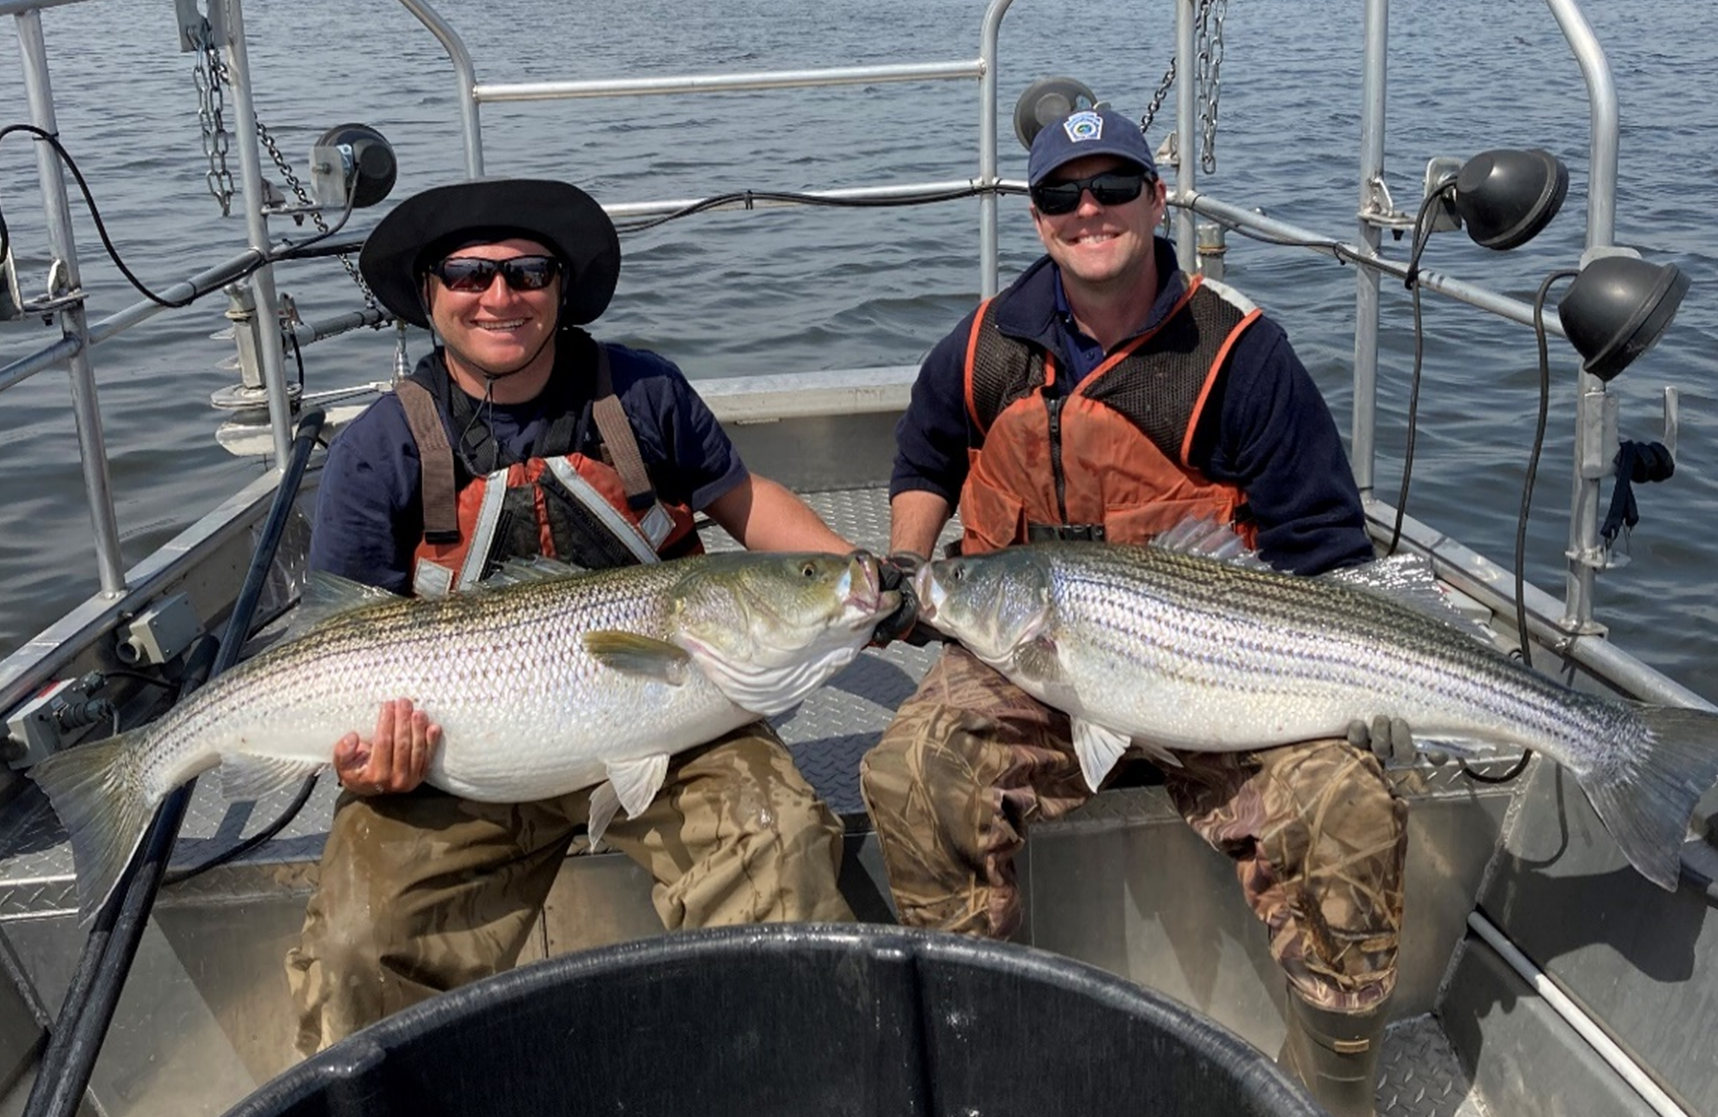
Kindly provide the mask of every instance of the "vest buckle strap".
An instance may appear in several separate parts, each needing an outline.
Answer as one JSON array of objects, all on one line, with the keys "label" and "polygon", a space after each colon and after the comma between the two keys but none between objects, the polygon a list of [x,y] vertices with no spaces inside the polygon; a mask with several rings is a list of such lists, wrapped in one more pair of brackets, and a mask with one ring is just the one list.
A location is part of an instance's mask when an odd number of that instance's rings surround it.
[{"label": "vest buckle strap", "polygon": [[652,500],[650,510],[644,514],[639,524],[640,529],[653,547],[659,550],[672,532],[674,525],[672,517],[659,501]]},{"label": "vest buckle strap", "polygon": [[1098,542],[1105,541],[1105,529],[1103,524],[1045,524],[1029,522],[1026,526],[1026,542],[1043,542],[1056,540]]}]

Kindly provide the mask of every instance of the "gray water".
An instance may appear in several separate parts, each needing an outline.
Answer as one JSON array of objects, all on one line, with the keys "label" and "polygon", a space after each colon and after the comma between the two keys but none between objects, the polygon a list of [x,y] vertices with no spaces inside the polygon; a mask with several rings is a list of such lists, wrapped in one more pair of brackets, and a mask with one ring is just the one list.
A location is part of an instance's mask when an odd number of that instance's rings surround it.
[{"label": "gray water", "polygon": [[[1666,339],[1615,383],[1625,438],[1658,439],[1661,386],[1683,391],[1678,474],[1667,484],[1642,487],[1630,563],[1600,579],[1599,614],[1625,649],[1708,697],[1718,697],[1718,597],[1711,580],[1718,497],[1718,253],[1709,242],[1718,117],[1702,83],[1718,69],[1718,19],[1710,0],[1593,1],[1587,14],[1608,54],[1621,98],[1622,146],[1615,240],[1686,271],[1695,283]],[[915,362],[978,297],[975,204],[878,210],[703,214],[628,238],[620,289],[598,335],[659,349],[696,377]],[[918,83],[870,88],[491,106],[483,110],[488,172],[567,177],[609,204],[750,189],[792,190],[969,177],[977,97],[972,83]],[[1434,239],[1425,265],[1530,300],[1543,275],[1576,262],[1585,233],[1588,113],[1580,73],[1546,6],[1536,0],[1400,0],[1393,10],[1387,180],[1399,207],[1415,209],[1425,159],[1501,146],[1546,146],[1569,164],[1573,181],[1563,215],[1532,244],[1507,255],[1485,252],[1455,233]],[[487,81],[572,79],[974,58],[984,6],[975,0],[832,0],[814,5],[738,0],[501,0],[443,5]],[[103,0],[43,12],[62,141],[78,161],[127,264],[157,290],[243,249],[243,221],[221,218],[206,189],[191,56],[178,53],[169,3]],[[1226,16],[1216,171],[1201,188],[1334,237],[1354,237],[1362,8],[1358,0],[1240,0]],[[395,198],[461,174],[452,72],[435,39],[389,0],[252,0],[245,11],[260,115],[301,175],[314,138],[346,120],[374,124],[396,145],[402,168]],[[233,381],[219,298],[161,316],[94,353],[127,566],[264,468],[217,448],[208,395]],[[1461,305],[1428,298],[1420,427],[1410,512],[1508,563],[1538,395],[1532,332]],[[51,370],[0,397],[0,653],[12,649],[97,588],[65,373]],[[1028,80],[1054,72],[1079,76],[1130,115],[1142,114],[1167,65],[1173,36],[1171,3],[1020,0],[1005,18],[999,80],[1005,112]],[[1231,238],[1228,278],[1284,323],[1347,430],[1353,271],[1326,258]],[[1528,577],[1557,595],[1563,587],[1575,355],[1553,337],[1553,411],[1528,542]],[[1386,281],[1378,487],[1395,499],[1413,343],[1406,293]],[[31,141],[17,134],[0,143],[0,201],[24,281],[38,290],[48,265]],[[386,378],[393,337],[370,332],[307,351],[312,389]],[[311,321],[354,308],[356,288],[326,263],[285,267],[278,280]],[[73,204],[93,320],[136,298],[105,258],[83,204]],[[1023,200],[1003,200],[1005,279],[1036,255]],[[55,334],[37,321],[0,325],[0,364],[48,343]],[[26,119],[17,55],[0,59],[0,126]],[[1021,177],[1025,160],[1003,120],[1004,174]],[[1173,124],[1173,94],[1151,128],[1154,142]]]}]

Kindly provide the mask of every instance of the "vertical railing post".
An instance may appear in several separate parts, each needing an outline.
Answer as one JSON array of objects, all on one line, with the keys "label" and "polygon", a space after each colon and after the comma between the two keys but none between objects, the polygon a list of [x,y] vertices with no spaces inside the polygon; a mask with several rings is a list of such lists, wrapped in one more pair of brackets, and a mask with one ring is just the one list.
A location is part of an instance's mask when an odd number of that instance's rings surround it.
[{"label": "vertical railing post", "polygon": [[[271,252],[271,240],[264,208],[265,200],[254,103],[245,40],[241,0],[214,0],[209,11],[214,42],[225,45],[234,113],[235,138],[240,158],[242,190],[249,247],[266,257]],[[275,446],[276,469],[284,469],[292,439],[292,418],[272,265],[263,265],[246,280],[254,297],[263,343],[260,356]]]},{"label": "vertical railing post", "polygon": [[449,23],[425,0],[401,0],[402,5],[440,41],[454,66],[458,89],[457,93],[466,159],[467,178],[480,178],[484,173],[483,149],[479,108],[475,93],[476,82],[474,65],[463,41]]},{"label": "vertical railing post", "polygon": [[[981,34],[980,57],[983,68],[979,84],[979,178],[981,186],[993,188],[999,180],[997,100],[999,78],[997,68],[1000,22],[1014,0],[991,0],[983,19]],[[999,197],[992,191],[986,191],[979,199],[980,295],[987,300],[999,291]]]},{"label": "vertical railing post", "polygon": [[[1198,0],[1176,0],[1176,93],[1177,119],[1176,123],[1177,193],[1181,198],[1191,198],[1196,188],[1196,165],[1199,137],[1196,102],[1196,33]],[[1198,267],[1196,215],[1190,207],[1184,206],[1176,210],[1175,219],[1177,260],[1182,270],[1192,275]]]},{"label": "vertical railing post", "polygon": [[[77,340],[78,348],[68,359],[72,404],[84,482],[92,523],[101,591],[114,597],[124,590],[124,574],[103,429],[93,368],[90,358],[87,313],[81,300],[56,309],[64,336]],[[36,141],[39,179],[44,197],[47,233],[60,282],[53,294],[81,290],[81,280],[66,187],[59,156],[48,143]],[[15,14],[32,125],[51,136],[58,134],[39,10],[32,9]]]},{"label": "vertical railing post", "polygon": [[[1366,0],[1363,28],[1363,69],[1358,197],[1359,215],[1356,242],[1366,256],[1377,257],[1381,242],[1381,226],[1368,219],[1380,194],[1376,186],[1382,182],[1386,126],[1386,91],[1389,0]],[[1380,274],[1372,268],[1357,268],[1356,273],[1356,309],[1352,374],[1351,465],[1363,500],[1371,499],[1375,485],[1376,457],[1377,381],[1380,304]]]},{"label": "vertical railing post", "polygon": [[[1600,492],[1604,470],[1591,468],[1587,460],[1589,445],[1602,434],[1606,387],[1597,377],[1578,371],[1575,441],[1563,625],[1572,632],[1594,631],[1594,595],[1597,571],[1605,560],[1598,536]],[[1588,89],[1591,126],[1586,248],[1588,252],[1613,245],[1618,151],[1618,100],[1605,54],[1590,26],[1574,0],[1546,0],[1580,66]]]}]

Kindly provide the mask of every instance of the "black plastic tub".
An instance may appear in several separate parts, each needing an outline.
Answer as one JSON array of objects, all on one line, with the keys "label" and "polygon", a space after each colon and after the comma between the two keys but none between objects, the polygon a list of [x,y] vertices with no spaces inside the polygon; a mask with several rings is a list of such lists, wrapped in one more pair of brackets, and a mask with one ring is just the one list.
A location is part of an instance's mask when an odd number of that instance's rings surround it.
[{"label": "black plastic tub", "polygon": [[284,1073],[229,1112],[231,1117],[418,1117],[459,1114],[487,1117],[730,1117],[929,1117],[1188,1115],[1315,1117],[1322,1112],[1258,1050],[1190,1008],[1089,966],[1033,949],[884,926],[778,925],[683,933],[551,959],[454,991],[389,1018]]}]

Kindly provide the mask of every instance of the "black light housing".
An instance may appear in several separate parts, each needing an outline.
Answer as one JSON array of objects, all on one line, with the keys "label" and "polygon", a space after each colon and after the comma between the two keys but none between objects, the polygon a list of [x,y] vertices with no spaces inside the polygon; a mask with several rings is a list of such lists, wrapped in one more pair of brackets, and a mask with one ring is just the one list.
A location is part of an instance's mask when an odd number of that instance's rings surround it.
[{"label": "black light housing", "polygon": [[1094,108],[1098,104],[1094,91],[1076,79],[1058,76],[1040,79],[1032,83],[1017,99],[1013,119],[1015,134],[1022,146],[1029,150],[1035,136],[1046,125],[1061,120],[1077,110]]},{"label": "black light housing", "polygon": [[1480,246],[1500,251],[1516,247],[1530,240],[1556,216],[1565,198],[1569,180],[1567,168],[1554,155],[1541,149],[1498,149],[1480,153],[1467,161],[1456,176],[1454,205],[1471,239]]},{"label": "black light housing", "polygon": [[329,129],[313,145],[311,163],[318,194],[325,206],[340,207],[349,204],[353,210],[374,205],[387,197],[396,183],[397,161],[391,145],[377,129],[360,123],[347,123]]},{"label": "black light housing", "polygon": [[1605,255],[1592,260],[1576,275],[1558,306],[1558,316],[1568,340],[1585,359],[1582,370],[1608,382],[1654,344],[1669,325],[1691,282],[1675,265],[1656,265],[1630,255]]}]

